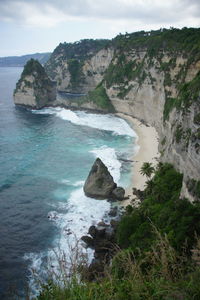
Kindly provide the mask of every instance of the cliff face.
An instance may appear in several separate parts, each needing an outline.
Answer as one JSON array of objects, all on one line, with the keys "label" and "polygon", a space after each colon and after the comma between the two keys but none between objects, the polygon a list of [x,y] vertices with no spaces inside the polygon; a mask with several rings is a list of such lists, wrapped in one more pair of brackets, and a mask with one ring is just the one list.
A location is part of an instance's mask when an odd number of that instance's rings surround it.
[{"label": "cliff face", "polygon": [[94,89],[102,80],[106,70],[112,59],[114,51],[111,47],[104,46],[108,44],[108,40],[83,40],[74,44],[68,43],[60,44],[54,51],[50,59],[45,66],[46,71],[51,78],[57,82],[57,87],[59,91],[67,92],[72,93],[86,93],[89,91]]},{"label": "cliff face", "polygon": [[17,105],[21,105],[30,107],[38,109],[47,105],[51,105],[52,102],[56,100],[56,87],[55,83],[50,80],[47,75],[44,69],[37,60],[32,59],[27,62],[25,66],[20,79],[17,84],[14,93],[14,103]]},{"label": "cliff face", "polygon": [[[76,52],[74,57],[65,54],[63,49],[54,53],[52,57],[53,63],[49,61],[46,68],[53,78],[57,80],[59,90],[85,93],[92,90],[84,100],[79,102],[78,107],[95,108],[112,111],[113,106],[116,111],[128,114],[144,121],[155,127],[159,135],[159,147],[162,162],[171,162],[184,176],[182,194],[192,201],[200,198],[200,97],[200,29],[185,29],[179,30],[174,29],[148,33],[142,32],[132,34],[120,35],[107,45],[98,49],[89,47],[84,55]],[[76,72],[79,84],[72,78]]]},{"label": "cliff face", "polygon": [[[116,111],[124,113],[145,121],[155,127],[159,135],[159,150],[161,154],[161,161],[172,163],[178,171],[184,174],[182,192],[182,197],[186,197],[191,201],[200,200],[200,181],[200,91],[200,61],[195,62],[187,68],[188,60],[178,53],[176,57],[167,53],[162,52],[162,59],[153,59],[153,64],[149,65],[149,56],[147,51],[140,51],[132,55],[126,54],[126,60],[131,61],[135,61],[137,66],[142,64],[141,73],[141,77],[145,72],[146,76],[142,79],[138,74],[135,78],[120,84],[105,82],[106,91]],[[167,72],[163,71],[161,66],[163,62],[168,62],[174,58],[173,66],[169,67]],[[186,70],[183,82],[177,82],[177,79],[180,75],[184,67]],[[121,97],[122,92],[125,94]],[[168,83],[165,79],[168,78]]]}]

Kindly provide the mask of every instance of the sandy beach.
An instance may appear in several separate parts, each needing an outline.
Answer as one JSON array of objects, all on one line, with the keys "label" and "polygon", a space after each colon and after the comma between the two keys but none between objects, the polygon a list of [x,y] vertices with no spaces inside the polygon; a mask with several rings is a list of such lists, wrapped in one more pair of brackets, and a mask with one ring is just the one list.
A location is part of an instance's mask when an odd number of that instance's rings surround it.
[{"label": "sandy beach", "polygon": [[141,175],[140,170],[144,162],[150,162],[155,166],[159,157],[158,146],[158,136],[156,131],[154,127],[148,126],[142,123],[138,120],[130,116],[120,113],[116,114],[122,118],[126,120],[134,130],[138,137],[137,143],[138,147],[138,151],[134,151],[132,159],[133,160],[132,167],[132,181],[130,187],[126,189],[126,196],[130,196],[129,202],[136,198],[132,193],[132,188],[136,188],[142,190],[144,190],[146,180],[147,180],[146,176]]}]

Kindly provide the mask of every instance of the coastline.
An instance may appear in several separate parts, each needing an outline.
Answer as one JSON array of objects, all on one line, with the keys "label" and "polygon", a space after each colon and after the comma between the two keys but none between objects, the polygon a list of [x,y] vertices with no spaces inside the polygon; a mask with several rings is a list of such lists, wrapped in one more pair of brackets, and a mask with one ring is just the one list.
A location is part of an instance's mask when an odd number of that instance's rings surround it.
[{"label": "coastline", "polygon": [[126,190],[125,196],[130,198],[124,201],[124,205],[128,205],[134,200],[138,200],[134,194],[133,196],[132,189],[135,188],[140,190],[144,190],[147,178],[140,173],[140,170],[144,162],[150,162],[155,166],[160,155],[158,151],[158,135],[154,127],[145,124],[140,121],[132,116],[121,113],[116,113],[116,115],[123,119],[125,119],[138,136],[137,145],[138,148],[135,152],[135,148],[132,158],[133,161],[132,166],[132,177],[130,186]]}]

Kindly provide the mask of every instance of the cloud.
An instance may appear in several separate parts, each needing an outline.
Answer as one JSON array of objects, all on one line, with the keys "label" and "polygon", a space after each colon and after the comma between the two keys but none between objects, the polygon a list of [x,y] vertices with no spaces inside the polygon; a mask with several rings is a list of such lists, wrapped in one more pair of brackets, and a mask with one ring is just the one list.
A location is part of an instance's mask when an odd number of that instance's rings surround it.
[{"label": "cloud", "polygon": [[200,26],[200,17],[199,19],[200,4],[200,0],[170,0],[166,1],[154,0],[74,0],[31,0],[27,1],[23,0],[0,0],[0,20],[7,22],[12,22],[28,26],[45,28],[57,26],[60,23],[77,20],[96,20],[104,22],[125,23],[139,24],[142,26],[146,27],[146,24],[160,24],[163,26],[179,26],[183,24],[183,26]]}]

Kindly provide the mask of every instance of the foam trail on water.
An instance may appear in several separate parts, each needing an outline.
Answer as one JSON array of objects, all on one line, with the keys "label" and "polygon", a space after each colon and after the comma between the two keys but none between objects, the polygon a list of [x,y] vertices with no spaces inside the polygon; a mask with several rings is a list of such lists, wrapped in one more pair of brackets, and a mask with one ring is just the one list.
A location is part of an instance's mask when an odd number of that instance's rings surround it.
[{"label": "foam trail on water", "polygon": [[95,114],[89,113],[82,111],[77,111],[75,112],[68,109],[62,108],[45,108],[39,111],[35,110],[32,110],[33,113],[40,114],[54,114],[58,117],[62,119],[70,122],[74,124],[79,125],[86,126],[98,129],[107,131],[111,131],[115,134],[120,135],[125,135],[137,138],[136,134],[126,121],[116,116],[109,114]]},{"label": "foam trail on water", "polygon": [[120,172],[121,164],[117,157],[115,150],[115,149],[106,146],[102,146],[102,147],[89,151],[95,155],[95,157],[99,157],[107,167],[113,178],[116,183],[118,183],[120,179]]},{"label": "foam trail on water", "polygon": [[[39,253],[40,254],[32,253],[26,254],[24,258],[31,261],[31,267],[40,278],[46,278],[47,269],[51,269],[55,274],[59,274],[60,270],[60,261],[62,261],[64,266],[69,266],[71,262],[72,256],[71,248],[76,248],[77,241],[80,240],[81,236],[86,235],[90,226],[102,220],[106,212],[109,212],[110,207],[110,203],[105,200],[98,200],[86,197],[83,191],[83,187],[81,186],[73,191],[70,196],[67,203],[62,205],[63,212],[59,213],[55,210],[49,212],[48,217],[50,221],[54,222],[60,231],[60,235],[55,242],[55,248],[47,251],[47,253],[43,252]],[[39,294],[39,288],[33,274],[30,277],[30,284],[32,292],[32,297]],[[86,254],[87,252],[88,261],[91,261],[93,253],[90,249],[88,252],[85,248],[81,247],[81,253]],[[47,261],[47,266],[44,268],[43,261]],[[78,181],[76,185],[80,185],[80,181]]]}]

